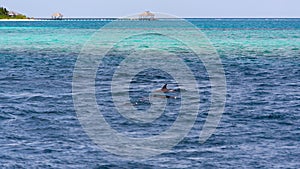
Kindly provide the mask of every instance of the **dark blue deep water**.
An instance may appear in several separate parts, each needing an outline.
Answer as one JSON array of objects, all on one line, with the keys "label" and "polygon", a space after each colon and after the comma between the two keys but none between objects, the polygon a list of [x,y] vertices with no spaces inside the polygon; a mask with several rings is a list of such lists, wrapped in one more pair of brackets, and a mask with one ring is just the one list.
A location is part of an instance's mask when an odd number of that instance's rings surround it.
[{"label": "dark blue deep water", "polygon": [[[199,143],[199,135],[208,112],[210,96],[210,86],[209,79],[202,64],[190,59],[189,66],[196,72],[201,72],[196,77],[201,86],[201,107],[196,121],[193,128],[184,139],[169,152],[146,159],[133,159],[112,154],[103,150],[100,146],[96,145],[84,131],[76,115],[72,95],[72,86],[73,72],[77,58],[85,42],[100,28],[108,22],[100,21],[48,21],[26,22],[0,22],[0,168],[300,168],[300,19],[189,19],[189,21],[201,29],[219,54],[225,71],[227,90],[225,110],[216,132],[203,144]],[[168,99],[168,105],[165,113],[152,124],[139,124],[133,123],[118,114],[115,108],[109,92],[112,75],[116,66],[124,59],[124,55],[119,55],[112,52],[105,58],[108,65],[100,65],[96,78],[96,95],[97,101],[107,120],[116,131],[126,133],[132,137],[148,137],[152,135],[157,135],[171,126],[178,114],[178,105],[180,105],[180,92],[178,95],[179,99]],[[130,85],[130,100],[138,110],[148,110],[150,103],[147,97],[150,90],[159,88],[165,83],[170,83],[170,88],[177,89],[178,85],[169,73],[154,69],[138,73]]]}]

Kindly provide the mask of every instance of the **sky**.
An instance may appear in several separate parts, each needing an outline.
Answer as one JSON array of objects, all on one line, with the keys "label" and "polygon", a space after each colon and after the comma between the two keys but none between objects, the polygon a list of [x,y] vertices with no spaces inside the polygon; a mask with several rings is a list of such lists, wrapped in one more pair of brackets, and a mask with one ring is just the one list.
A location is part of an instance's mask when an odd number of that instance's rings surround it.
[{"label": "sky", "polygon": [[254,18],[258,17],[267,18],[300,18],[300,0],[50,0],[0,0],[0,6],[4,6],[8,9],[24,14],[29,17],[33,17],[37,18],[42,17],[50,17],[53,13],[58,12],[62,13],[66,17],[121,17],[143,12],[147,10],[155,12],[159,12],[166,13],[183,18],[194,17],[207,18],[241,18]]}]

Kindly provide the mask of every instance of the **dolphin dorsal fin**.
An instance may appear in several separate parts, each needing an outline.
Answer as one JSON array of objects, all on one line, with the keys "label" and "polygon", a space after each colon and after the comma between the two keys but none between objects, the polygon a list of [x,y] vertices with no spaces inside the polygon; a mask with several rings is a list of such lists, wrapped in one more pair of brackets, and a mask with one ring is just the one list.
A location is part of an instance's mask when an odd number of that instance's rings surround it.
[{"label": "dolphin dorsal fin", "polygon": [[163,89],[167,89],[167,84],[166,84],[161,88]]}]

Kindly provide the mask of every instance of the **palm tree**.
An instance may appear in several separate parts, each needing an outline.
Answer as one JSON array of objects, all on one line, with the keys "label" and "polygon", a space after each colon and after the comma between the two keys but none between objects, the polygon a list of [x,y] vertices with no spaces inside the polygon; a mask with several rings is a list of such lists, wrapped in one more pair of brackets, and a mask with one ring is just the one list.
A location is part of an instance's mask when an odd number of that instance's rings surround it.
[{"label": "palm tree", "polygon": [[0,15],[4,15],[7,16],[9,12],[6,8],[0,7]]}]

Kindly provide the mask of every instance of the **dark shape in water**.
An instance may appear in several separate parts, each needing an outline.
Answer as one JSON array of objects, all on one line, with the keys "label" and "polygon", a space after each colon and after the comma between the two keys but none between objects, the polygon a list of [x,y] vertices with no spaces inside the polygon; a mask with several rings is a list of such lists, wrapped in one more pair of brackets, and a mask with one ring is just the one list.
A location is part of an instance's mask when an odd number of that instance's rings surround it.
[{"label": "dark shape in water", "polygon": [[161,89],[161,91],[165,93],[170,92],[175,92],[175,90],[172,90],[167,88],[167,84],[165,84]]},{"label": "dark shape in water", "polygon": [[167,84],[166,84],[159,90],[154,91],[157,92],[163,92],[164,94],[164,96],[158,95],[154,95],[154,97],[169,98],[177,99],[179,97],[176,96],[168,95],[168,93],[175,92],[177,92],[177,90],[168,89],[167,86]]}]

